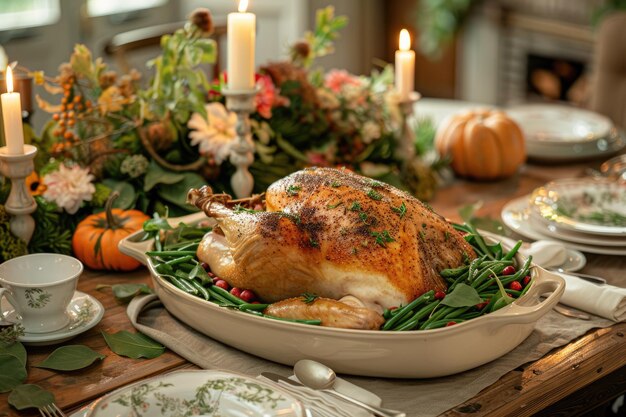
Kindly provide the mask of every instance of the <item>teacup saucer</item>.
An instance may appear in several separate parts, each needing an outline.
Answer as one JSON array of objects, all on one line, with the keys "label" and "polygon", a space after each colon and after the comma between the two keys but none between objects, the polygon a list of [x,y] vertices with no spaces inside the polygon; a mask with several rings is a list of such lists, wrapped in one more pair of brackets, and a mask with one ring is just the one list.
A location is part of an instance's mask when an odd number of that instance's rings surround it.
[{"label": "teacup saucer", "polygon": [[[56,331],[45,333],[26,333],[18,339],[23,343],[36,346],[40,346],[56,344],[64,342],[90,329],[99,323],[104,314],[104,308],[98,300],[88,294],[76,290],[67,309],[67,313],[70,318],[70,323],[66,326]],[[4,310],[7,321],[15,321],[15,311],[11,308]]]}]

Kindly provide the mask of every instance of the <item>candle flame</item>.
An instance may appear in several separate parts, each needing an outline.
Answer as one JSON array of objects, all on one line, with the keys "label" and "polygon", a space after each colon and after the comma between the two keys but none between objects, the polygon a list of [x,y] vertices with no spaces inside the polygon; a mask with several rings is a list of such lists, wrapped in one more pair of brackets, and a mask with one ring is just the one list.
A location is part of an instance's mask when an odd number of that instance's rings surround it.
[{"label": "candle flame", "polygon": [[399,41],[399,46],[400,50],[404,51],[408,51],[410,49],[411,45],[411,40],[409,32],[405,29],[400,30]]},{"label": "candle flame", "polygon": [[13,92],[13,79],[12,70],[10,66],[7,66],[6,75],[6,84],[8,94]]},{"label": "candle flame", "polygon": [[238,8],[238,12],[242,13],[246,12],[248,5],[248,0],[240,0],[239,3]]}]

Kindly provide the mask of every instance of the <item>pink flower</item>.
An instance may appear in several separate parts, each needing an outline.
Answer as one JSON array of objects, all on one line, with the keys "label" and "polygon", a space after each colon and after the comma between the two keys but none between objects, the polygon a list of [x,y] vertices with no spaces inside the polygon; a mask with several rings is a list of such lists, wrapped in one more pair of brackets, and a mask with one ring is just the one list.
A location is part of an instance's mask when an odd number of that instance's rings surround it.
[{"label": "pink flower", "polygon": [[90,202],[95,191],[95,187],[92,182],[94,178],[89,172],[89,169],[75,165],[68,167],[61,163],[58,170],[50,173],[44,176],[43,181],[47,188],[43,196],[47,201],[54,201],[61,209],[65,209],[69,214],[75,214],[85,200]]},{"label": "pink flower", "polygon": [[336,70],[336,69],[328,72],[325,77],[325,86],[331,90],[336,93],[340,92],[340,91],[344,85],[348,85],[359,86],[361,82],[358,77],[352,75],[344,70]]},{"label": "pink flower", "polygon": [[256,74],[256,82],[260,89],[256,97],[256,110],[261,116],[267,119],[271,118],[272,114],[271,110],[274,104],[277,94],[276,89],[271,79],[268,75]]}]

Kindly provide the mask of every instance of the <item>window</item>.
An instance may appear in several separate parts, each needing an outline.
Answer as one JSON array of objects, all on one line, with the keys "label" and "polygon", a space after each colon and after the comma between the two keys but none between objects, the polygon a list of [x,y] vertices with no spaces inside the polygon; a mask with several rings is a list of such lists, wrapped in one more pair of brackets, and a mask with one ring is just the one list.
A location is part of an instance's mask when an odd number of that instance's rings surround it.
[{"label": "window", "polygon": [[169,0],[135,0],[131,1],[127,0],[88,0],[87,5],[88,15],[91,17],[96,17],[129,12],[156,7],[166,4]]},{"label": "window", "polygon": [[60,17],[60,0],[0,0],[0,31],[28,28],[49,25],[57,22]]}]

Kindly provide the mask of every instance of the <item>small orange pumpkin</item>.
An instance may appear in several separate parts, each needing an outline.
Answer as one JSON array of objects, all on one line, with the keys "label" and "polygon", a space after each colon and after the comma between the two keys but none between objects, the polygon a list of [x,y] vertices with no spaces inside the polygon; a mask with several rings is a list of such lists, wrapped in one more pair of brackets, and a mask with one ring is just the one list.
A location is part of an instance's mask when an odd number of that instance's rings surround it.
[{"label": "small orange pumpkin", "polygon": [[100,270],[130,271],[136,268],[141,264],[134,259],[121,253],[118,248],[118,242],[125,237],[142,228],[144,222],[149,219],[147,215],[137,210],[124,210],[112,208],[113,201],[117,198],[117,193],[113,193],[106,202],[105,211],[100,213],[88,216],[79,223],[73,235],[72,245],[75,256],[90,268]]},{"label": "small orange pumpkin", "polygon": [[435,146],[440,155],[451,157],[451,167],[457,175],[483,180],[490,180],[508,177],[514,174],[526,159],[524,136],[519,126],[502,111],[478,109],[452,116],[439,127],[435,139]]}]

